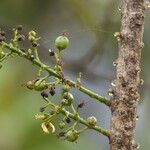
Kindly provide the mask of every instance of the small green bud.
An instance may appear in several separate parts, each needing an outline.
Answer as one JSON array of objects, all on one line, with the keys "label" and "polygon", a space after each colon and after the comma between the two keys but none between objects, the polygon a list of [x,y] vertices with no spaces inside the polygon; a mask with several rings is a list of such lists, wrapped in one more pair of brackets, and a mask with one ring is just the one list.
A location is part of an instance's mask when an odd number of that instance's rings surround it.
[{"label": "small green bud", "polygon": [[96,126],[97,122],[97,119],[93,116],[89,117],[87,119],[88,124],[92,126]]},{"label": "small green bud", "polygon": [[60,122],[62,123],[59,123],[59,128],[62,129],[65,127],[65,123],[64,122]]},{"label": "small green bud", "polygon": [[70,106],[72,103],[73,102],[68,99],[62,99],[61,104],[65,106]]},{"label": "small green bud", "polygon": [[75,130],[69,130],[66,134],[66,140],[70,142],[74,142],[78,139],[79,135],[77,131]]},{"label": "small green bud", "polygon": [[62,99],[61,102],[62,105],[68,105],[67,100],[66,99]]},{"label": "small green bud", "polygon": [[41,91],[47,88],[48,88],[46,83],[44,79],[44,81],[39,80],[35,82],[34,89],[37,91]]},{"label": "small green bud", "polygon": [[70,88],[70,87],[67,83],[65,86],[64,84],[62,91],[63,93],[68,92],[69,92]]},{"label": "small green bud", "polygon": [[61,107],[59,106],[55,106],[55,111],[58,115],[61,111]]},{"label": "small green bud", "polygon": [[[63,97],[65,100],[66,105],[70,106],[72,103],[74,99],[73,95],[69,92],[65,92],[63,95]],[[63,99],[63,101],[64,101],[64,100]]]},{"label": "small green bud", "polygon": [[63,95],[62,104],[68,106],[70,106],[72,103],[74,99],[73,95],[71,93],[67,92],[66,91]]},{"label": "small green bud", "polygon": [[31,81],[29,81],[26,83],[26,87],[31,90],[34,89],[34,83]]},{"label": "small green bud", "polygon": [[67,48],[69,44],[69,40],[66,36],[62,35],[62,36],[57,37],[55,41],[55,45],[57,49],[61,51],[62,50]]},{"label": "small green bud", "polygon": [[35,37],[37,35],[35,31],[31,30],[28,35],[30,35]]},{"label": "small green bud", "polygon": [[44,120],[50,117],[48,116],[50,115],[44,114],[36,114],[35,117],[35,119],[37,119],[40,120],[38,119]]},{"label": "small green bud", "polygon": [[34,40],[35,42],[36,36],[36,32],[32,30],[32,32],[31,30],[28,34],[28,40],[33,42]]}]

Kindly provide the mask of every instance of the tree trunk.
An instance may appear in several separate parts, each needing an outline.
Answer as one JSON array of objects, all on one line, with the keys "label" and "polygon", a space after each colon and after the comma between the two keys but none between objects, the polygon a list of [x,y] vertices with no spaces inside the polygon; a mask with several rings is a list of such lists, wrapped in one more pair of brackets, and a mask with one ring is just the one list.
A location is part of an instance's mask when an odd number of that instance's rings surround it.
[{"label": "tree trunk", "polygon": [[117,38],[119,47],[119,56],[115,63],[117,71],[116,79],[112,85],[114,86],[113,91],[114,95],[111,100],[110,103],[112,114],[111,124],[110,139],[110,150],[135,150],[139,148],[139,145],[135,141],[134,137],[135,133],[135,129],[137,114],[137,108],[139,100],[139,92],[138,94],[139,87],[142,81],[140,78],[140,67],[141,51],[144,45],[142,41],[143,37],[144,23],[144,17],[146,0],[122,0],[121,13],[121,31],[115,34]]}]

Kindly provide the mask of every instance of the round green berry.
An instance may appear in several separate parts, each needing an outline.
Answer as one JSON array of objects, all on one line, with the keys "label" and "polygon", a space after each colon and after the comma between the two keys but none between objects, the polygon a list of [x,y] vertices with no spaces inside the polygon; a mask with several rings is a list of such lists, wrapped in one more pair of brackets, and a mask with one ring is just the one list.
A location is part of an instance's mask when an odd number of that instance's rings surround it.
[{"label": "round green berry", "polygon": [[39,80],[37,81],[36,81],[34,85],[34,89],[37,91],[41,91],[47,88],[47,85],[44,79],[44,81]]},{"label": "round green berry", "polygon": [[87,120],[88,124],[92,126],[96,126],[97,122],[97,119],[93,116],[91,116],[87,118]]},{"label": "round green berry", "polygon": [[74,142],[78,139],[79,135],[77,131],[75,130],[69,130],[66,134],[66,140],[70,142]]},{"label": "round green berry", "polygon": [[69,39],[65,36],[60,36],[56,38],[55,43],[56,48],[61,51],[62,50],[66,49],[68,47],[69,43]]}]

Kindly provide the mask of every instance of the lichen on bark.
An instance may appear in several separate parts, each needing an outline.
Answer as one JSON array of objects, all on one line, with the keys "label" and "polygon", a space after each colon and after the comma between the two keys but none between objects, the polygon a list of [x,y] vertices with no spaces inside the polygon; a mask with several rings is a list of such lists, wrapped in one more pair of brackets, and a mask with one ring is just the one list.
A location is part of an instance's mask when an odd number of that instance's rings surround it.
[{"label": "lichen on bark", "polygon": [[140,67],[141,51],[144,45],[142,41],[143,40],[144,22],[145,10],[145,6],[146,0],[123,0],[121,8],[121,28],[120,33],[116,34],[118,42],[119,54],[118,58],[116,62],[116,80],[114,80],[114,86],[113,90],[114,95],[110,101],[111,105],[111,109],[112,115],[111,121],[110,142],[110,150],[135,150],[139,148],[139,145],[135,141],[135,131],[137,112],[138,103],[140,98],[139,91],[139,87],[141,82],[140,75],[140,71],[141,71]]}]

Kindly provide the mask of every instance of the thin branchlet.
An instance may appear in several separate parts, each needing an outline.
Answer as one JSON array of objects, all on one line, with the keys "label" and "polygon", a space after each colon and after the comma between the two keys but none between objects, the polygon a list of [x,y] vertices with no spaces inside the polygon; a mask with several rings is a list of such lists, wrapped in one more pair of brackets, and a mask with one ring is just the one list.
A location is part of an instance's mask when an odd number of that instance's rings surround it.
[{"label": "thin branchlet", "polygon": [[[98,94],[82,86],[81,81],[81,74],[80,72],[76,82],[68,79],[65,77],[61,58],[61,51],[65,49],[68,45],[69,39],[63,35],[56,39],[55,44],[57,51],[53,51],[53,54],[49,55],[52,57],[53,55],[57,63],[53,68],[43,63],[40,59],[38,52],[38,45],[39,47],[38,40],[40,39],[35,31],[30,31],[28,34],[28,39],[31,43],[31,47],[26,50],[22,50],[19,45],[20,39],[19,41],[17,37],[24,36],[20,34],[20,28],[13,29],[13,37],[9,43],[4,41],[4,40],[0,42],[0,52],[1,56],[0,58],[0,62],[3,62],[7,58],[13,56],[18,56],[28,60],[34,65],[38,66],[39,70],[36,79],[27,82],[24,86],[31,90],[39,91],[41,96],[46,104],[39,109],[40,114],[35,115],[35,119],[40,119],[43,121],[41,125],[42,130],[46,133],[49,133],[49,129],[51,128],[53,134],[56,130],[54,123],[53,125],[53,120],[55,116],[60,115],[64,116],[64,119],[59,123],[59,128],[64,130],[66,122],[70,127],[66,131],[62,131],[65,139],[71,142],[75,142],[78,138],[80,134],[88,129],[92,129],[110,138],[109,132],[101,127],[97,125],[97,119],[93,116],[86,118],[88,119],[83,119],[80,115],[78,110],[74,106],[74,96],[70,92],[70,88],[75,88],[83,93],[105,105],[109,107],[109,101],[105,98]],[[52,103],[49,97],[56,95],[55,86],[60,85],[62,86],[61,98],[61,102],[58,104]],[[75,126],[79,123],[87,127],[79,129]],[[43,70],[49,74],[47,76],[41,77]],[[55,80],[48,83],[47,81],[52,75]],[[6,48],[10,52],[5,53]],[[47,109],[50,109],[49,113],[47,113]],[[70,107],[70,110],[68,111],[67,107]],[[62,134],[57,134],[60,135]]]},{"label": "thin branchlet", "polygon": [[[75,88],[76,88],[76,82],[73,81],[68,79],[63,79],[61,75],[57,73],[54,69],[51,68],[47,65],[43,63],[37,59],[33,59],[35,60],[31,60],[33,61],[31,62],[39,67],[43,68],[43,70],[47,71],[49,74],[63,80],[66,83]],[[78,87],[79,91],[80,91],[84,93],[90,97],[97,100],[102,103],[108,106],[109,105],[109,101],[104,97],[103,97],[100,95],[82,86],[80,86]],[[10,50],[12,50],[10,51],[19,55],[19,56],[24,58],[28,60],[30,60],[27,54],[23,52],[18,48],[14,47],[12,44],[8,44],[5,42],[3,42],[3,46]]]}]

